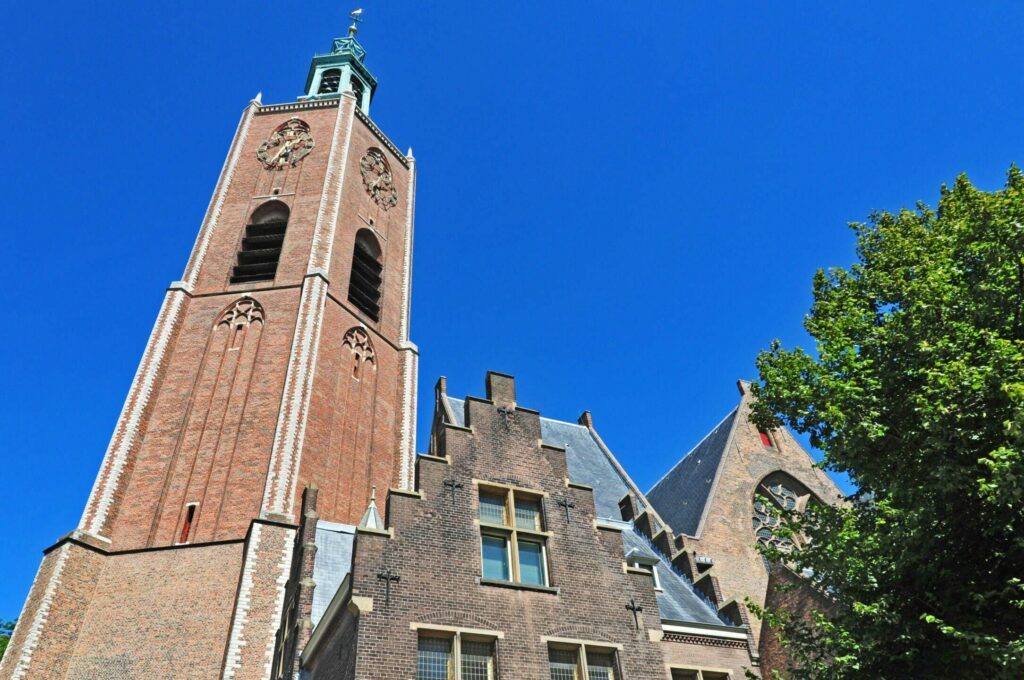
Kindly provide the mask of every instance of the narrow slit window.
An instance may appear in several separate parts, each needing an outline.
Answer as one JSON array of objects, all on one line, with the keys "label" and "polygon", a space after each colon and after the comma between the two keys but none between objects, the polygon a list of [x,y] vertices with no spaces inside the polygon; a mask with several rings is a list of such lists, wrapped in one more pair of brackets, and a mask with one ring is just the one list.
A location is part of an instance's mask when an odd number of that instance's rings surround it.
[{"label": "narrow slit window", "polygon": [[353,255],[348,296],[348,300],[374,321],[379,321],[382,278],[381,249],[376,239],[368,229],[361,229],[357,235]]},{"label": "narrow slit window", "polygon": [[772,448],[773,444],[772,438],[768,432],[763,430],[759,430],[759,435],[762,443],[765,447]]},{"label": "narrow slit window", "polygon": [[189,504],[186,508],[185,518],[182,527],[179,539],[180,544],[188,543],[191,535],[195,514],[196,504]]},{"label": "narrow slit window", "polygon": [[251,221],[247,226],[230,280],[231,284],[273,280],[279,264],[289,217],[289,210],[282,202],[274,200],[261,206],[253,214]]},{"label": "narrow slit window", "polygon": [[323,72],[318,90],[318,94],[330,94],[338,92],[341,78],[341,73],[340,69],[330,69]]}]

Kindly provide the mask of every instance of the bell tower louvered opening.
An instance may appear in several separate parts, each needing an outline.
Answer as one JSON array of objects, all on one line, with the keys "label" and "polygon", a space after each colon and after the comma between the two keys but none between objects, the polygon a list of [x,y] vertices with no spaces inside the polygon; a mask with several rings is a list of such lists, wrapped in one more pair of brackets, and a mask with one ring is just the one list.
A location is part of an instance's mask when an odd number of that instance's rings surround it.
[{"label": "bell tower louvered opening", "polygon": [[352,263],[348,300],[373,320],[379,321],[382,277],[382,265],[380,261],[381,249],[376,239],[368,229],[362,229],[357,233]]},{"label": "bell tower louvered opening", "polygon": [[317,94],[330,94],[338,92],[341,78],[341,69],[329,69],[322,74],[319,88]]},{"label": "bell tower louvered opening", "polygon": [[288,207],[276,200],[261,206],[253,214],[252,218],[247,226],[230,280],[231,284],[270,280],[274,279],[282,250],[289,214]]}]

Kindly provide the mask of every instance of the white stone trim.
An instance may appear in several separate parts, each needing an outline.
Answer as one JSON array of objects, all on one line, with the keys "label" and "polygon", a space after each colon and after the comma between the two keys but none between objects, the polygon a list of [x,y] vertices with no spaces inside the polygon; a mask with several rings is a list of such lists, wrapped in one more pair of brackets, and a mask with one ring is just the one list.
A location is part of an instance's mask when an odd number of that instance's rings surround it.
[{"label": "white stone trim", "polygon": [[229,639],[223,676],[223,680],[233,680],[241,664],[242,649],[246,643],[244,639],[244,630],[247,623],[250,609],[255,569],[257,560],[256,556],[260,543],[262,528],[261,524],[252,524],[252,529],[249,540],[235,610],[234,618]]},{"label": "white stone trim", "polygon": [[662,623],[662,630],[667,633],[689,634],[724,639],[747,641],[748,638],[746,629],[738,630],[731,630],[721,626],[715,626],[708,624],[703,625],[698,623],[678,624],[674,624]]},{"label": "white stone trim", "polygon": [[184,272],[183,279],[190,287],[195,285],[213,233],[218,223],[226,196],[234,176],[238,160],[245,143],[254,113],[259,110],[260,106],[257,100],[253,100],[246,108],[239,123],[233,144],[222,168],[220,179],[212,197],[202,226],[197,236],[190,259]]},{"label": "white stone trim", "polygon": [[[0,675],[7,665],[14,664],[9,680],[21,680],[28,672],[32,656],[39,642],[64,570],[70,549],[70,544],[66,543],[58,549],[57,560],[31,623],[22,619],[20,625],[29,625],[28,631],[21,642],[20,654],[16,657],[13,653],[8,653],[0,663]],[[29,593],[34,592],[38,584],[38,571]]]},{"label": "white stone trim", "polygon": [[320,330],[327,293],[327,283],[321,276],[315,275],[304,278],[296,328],[290,353],[286,379],[276,431],[263,503],[263,514],[271,513],[291,515],[294,504],[294,490],[306,427],[306,417],[311,394],[320,338]]},{"label": "white stone trim", "polygon": [[400,488],[408,490],[413,489],[414,483],[413,474],[416,452],[416,399],[418,376],[418,351],[412,343],[404,342],[404,347],[401,353],[403,358],[403,383],[401,437],[400,454],[402,458],[400,472]]},{"label": "white stone trim", "polygon": [[267,646],[265,652],[265,671],[264,678],[271,678],[274,652],[276,640],[276,634],[281,624],[281,613],[283,609],[287,582],[290,574],[294,541],[294,531],[289,529],[282,529],[284,544],[277,567],[277,593],[269,630],[267,634]]},{"label": "white stone trim", "polygon": [[408,191],[409,195],[405,229],[404,274],[402,289],[401,321],[399,338],[400,342],[408,342],[410,335],[410,320],[412,263],[416,182],[416,165],[415,160],[410,154],[409,159],[409,173],[410,177]]},{"label": "white stone trim", "polygon": [[147,346],[134,378],[85,508],[78,529],[99,536],[105,523],[127,461],[139,434],[143,416],[162,366],[174,330],[176,326],[187,295],[183,290],[175,289],[167,292],[148,341]]},{"label": "white stone trim", "polygon": [[[341,196],[344,188],[354,116],[350,113],[355,104],[354,97],[342,96],[342,104],[349,100],[352,108],[343,105],[339,106],[333,133],[319,208],[313,234],[313,241],[307,273],[322,271],[328,278],[334,239],[341,203]],[[337,151],[339,134],[343,119],[347,119],[347,123],[339,173],[335,159]],[[329,197],[333,204],[330,215],[325,226],[325,217],[328,207]],[[339,174],[336,190],[332,190],[335,174]]]}]

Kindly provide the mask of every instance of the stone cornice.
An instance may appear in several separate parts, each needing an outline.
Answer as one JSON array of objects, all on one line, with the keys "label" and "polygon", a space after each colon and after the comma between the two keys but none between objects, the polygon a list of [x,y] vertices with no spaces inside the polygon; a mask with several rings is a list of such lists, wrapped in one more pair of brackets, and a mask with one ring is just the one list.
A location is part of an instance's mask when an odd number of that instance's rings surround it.
[{"label": "stone cornice", "polygon": [[335,108],[339,105],[340,99],[335,97],[334,99],[322,99],[302,101],[262,106],[257,107],[256,115],[260,115],[272,113],[307,110],[325,108]]},{"label": "stone cornice", "polygon": [[367,115],[357,107],[355,110],[356,115],[370,130],[393,154],[406,169],[410,168],[409,161],[385,135]]}]

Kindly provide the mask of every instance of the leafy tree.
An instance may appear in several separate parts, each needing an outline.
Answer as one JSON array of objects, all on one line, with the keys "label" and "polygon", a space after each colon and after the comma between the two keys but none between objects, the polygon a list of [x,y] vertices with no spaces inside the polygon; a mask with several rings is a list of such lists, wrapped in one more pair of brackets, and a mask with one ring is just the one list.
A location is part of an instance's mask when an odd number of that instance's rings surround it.
[{"label": "leafy tree", "polygon": [[816,356],[800,349],[786,350],[777,342],[759,356],[754,419],[764,427],[786,422],[824,453],[823,467],[848,473],[860,491],[841,507],[810,508],[805,514],[786,517],[788,529],[805,534],[811,542],[792,556],[767,551],[770,558],[785,560],[836,603],[834,612],[801,619],[780,611],[758,612],[782,637],[794,661],[790,678],[1019,677],[1024,663],[1024,245],[1024,174],[1012,165],[1004,190],[985,193],[960,175],[952,188],[943,186],[937,211],[918,203],[917,210],[873,213],[867,222],[851,225],[857,237],[857,262],[850,267],[816,272],[813,285],[814,303],[804,325],[818,346]]},{"label": "leafy tree", "polygon": [[4,655],[14,628],[16,621],[4,621],[0,620],[0,659],[2,659]]}]

